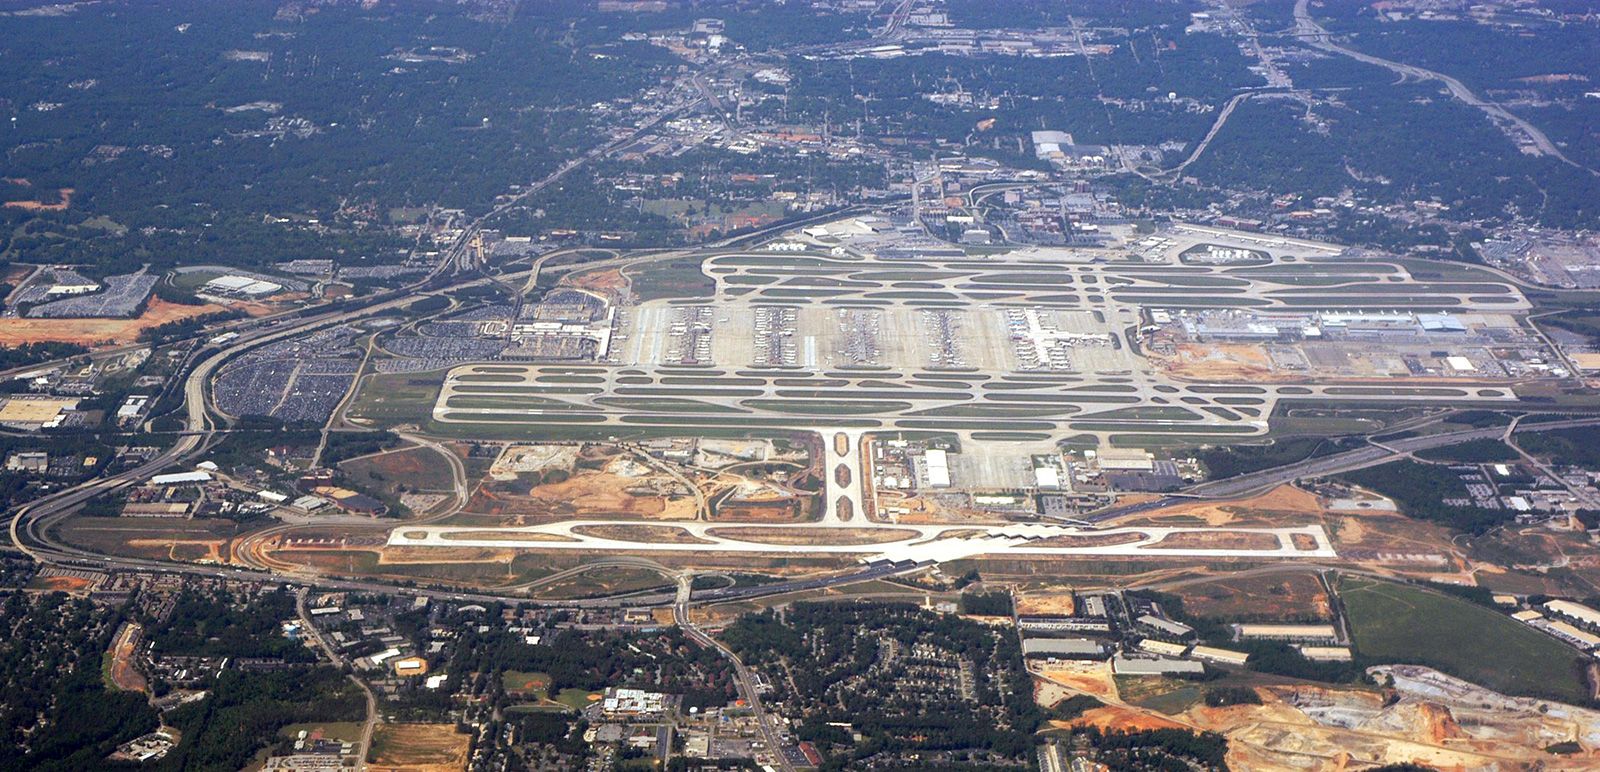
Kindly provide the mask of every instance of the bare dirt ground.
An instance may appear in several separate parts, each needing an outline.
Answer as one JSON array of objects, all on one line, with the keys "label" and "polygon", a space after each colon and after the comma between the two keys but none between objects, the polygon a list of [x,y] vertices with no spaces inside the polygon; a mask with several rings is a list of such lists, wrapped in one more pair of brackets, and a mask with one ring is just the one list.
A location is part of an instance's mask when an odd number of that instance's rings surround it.
[{"label": "bare dirt ground", "polygon": [[437,453],[427,447],[417,447],[355,458],[341,463],[340,468],[348,474],[360,477],[374,484],[396,491],[402,486],[410,490],[435,491],[449,491],[453,483],[448,467]]},{"label": "bare dirt ground", "polygon": [[1146,538],[1140,533],[1117,533],[1115,534],[1089,534],[1056,536],[1031,542],[1035,546],[1070,547],[1077,548],[1111,546],[1136,542]]},{"label": "bare dirt ground", "polygon": [[1017,614],[1022,616],[1037,615],[1071,615],[1075,613],[1076,605],[1073,593],[1069,589],[1058,592],[1042,591],[1021,593],[1014,597],[1014,606]]},{"label": "bare dirt ground", "polygon": [[878,520],[890,520],[887,510],[893,508],[902,508],[908,510],[892,516],[894,521],[910,525],[931,524],[991,523],[997,522],[996,516],[991,513],[946,506],[928,497],[918,496],[896,499],[885,496],[877,504]]},{"label": "bare dirt ground", "polygon": [[30,589],[36,589],[71,593],[87,591],[93,584],[89,579],[75,576],[50,576],[46,577],[37,577],[29,583]]},{"label": "bare dirt ground", "polygon": [[1066,689],[1069,693],[1081,693],[1101,698],[1116,698],[1116,688],[1109,663],[1105,662],[1086,661],[1080,662],[1069,661],[1047,664],[1039,668],[1040,675],[1044,677],[1046,683]]},{"label": "bare dirt ground", "polygon": [[1287,375],[1274,372],[1270,358],[1262,347],[1240,344],[1186,344],[1178,344],[1175,355],[1156,361],[1173,377],[1203,381],[1234,380],[1257,382],[1289,379]]},{"label": "bare dirt ground", "polygon": [[1309,574],[1282,574],[1231,578],[1224,577],[1214,582],[1188,586],[1175,590],[1183,599],[1185,610],[1198,616],[1260,622],[1330,618],[1329,600],[1320,582]]},{"label": "bare dirt ground", "polygon": [[1070,697],[1076,696],[1077,692],[1052,682],[1035,679],[1034,684],[1035,702],[1040,705],[1047,707],[1053,706]]},{"label": "bare dirt ground", "polygon": [[[1287,769],[1332,772],[1389,764],[1414,763],[1438,769],[1511,769],[1590,770],[1600,764],[1600,749],[1591,746],[1595,730],[1560,710],[1505,710],[1499,706],[1422,699],[1416,696],[1391,697],[1381,690],[1363,687],[1329,687],[1307,684],[1280,684],[1255,687],[1264,704],[1211,708],[1199,703],[1171,716],[1125,703],[1109,675],[1100,676],[1092,669],[1106,666],[1084,663],[1044,669],[1035,695],[1046,706],[1075,694],[1090,694],[1108,702],[1069,722],[1051,722],[1057,727],[1086,726],[1123,730],[1175,727],[1221,733],[1229,738],[1228,762],[1231,768],[1244,771]],[[1544,751],[1547,746],[1578,739],[1579,751],[1564,757]]]},{"label": "bare dirt ground", "polygon": [[639,525],[595,525],[574,527],[572,531],[580,534],[622,541],[653,543],[698,544],[708,544],[712,542],[699,538],[680,528],[665,526]]},{"label": "bare dirt ground", "polygon": [[1173,728],[1184,728],[1183,724],[1163,717],[1155,713],[1128,707],[1110,705],[1089,710],[1070,722],[1050,721],[1053,726],[1063,728],[1092,726],[1104,730],[1134,731]]},{"label": "bare dirt ground", "polygon": [[560,284],[604,294],[614,302],[625,295],[628,291],[630,283],[620,269],[607,269],[590,271],[566,276]]},{"label": "bare dirt ground", "polygon": [[1283,526],[1320,522],[1325,507],[1319,497],[1292,485],[1285,484],[1254,497],[1222,502],[1201,502],[1180,504],[1141,514],[1118,525],[1171,525],[1173,519],[1181,518],[1183,522],[1213,526],[1249,526],[1260,525]]},{"label": "bare dirt ground", "polygon": [[1153,551],[1165,549],[1218,549],[1263,550],[1278,549],[1281,545],[1280,538],[1276,534],[1253,532],[1227,531],[1189,531],[1171,533],[1157,542],[1144,548]]},{"label": "bare dirt ground", "polygon": [[13,346],[23,343],[46,341],[74,343],[87,346],[124,344],[134,342],[141,330],[170,322],[221,310],[221,306],[210,304],[191,306],[171,303],[152,297],[143,316],[132,319],[62,319],[6,318],[0,319],[0,345]]},{"label": "bare dirt ground", "polygon": [[722,504],[717,507],[712,519],[718,521],[749,523],[787,523],[801,521],[803,513],[800,499],[791,499],[779,502],[765,503]]},{"label": "bare dirt ground", "polygon": [[58,200],[53,202],[30,200],[6,201],[4,207],[34,212],[54,212],[65,211],[70,207],[72,198],[75,192],[74,188],[63,188],[58,190]]},{"label": "bare dirt ground", "polygon": [[689,612],[690,620],[698,626],[716,628],[722,627],[733,622],[740,616],[746,613],[761,611],[762,607],[753,603],[739,603],[710,606],[704,606],[692,607]]},{"label": "bare dirt ground", "polygon": [[1466,564],[1461,552],[1453,540],[1454,534],[1441,526],[1392,513],[1378,512],[1330,514],[1327,523],[1331,541],[1339,554],[1392,570],[1436,572],[1458,570]]},{"label": "bare dirt ground", "polygon": [[467,507],[467,513],[514,517],[517,523],[527,524],[591,517],[611,519],[692,520],[696,513],[696,503],[691,495],[665,496],[661,491],[681,487],[671,477],[659,474],[631,477],[599,472],[574,474],[567,480],[539,485],[525,491],[510,490],[508,486],[480,486]]},{"label": "bare dirt ground", "polygon": [[1408,698],[1397,703],[1387,703],[1378,691],[1301,686],[1271,686],[1258,690],[1265,704],[1217,709],[1198,706],[1178,717],[1196,727],[1222,732],[1230,737],[1229,764],[1240,770],[1286,769],[1339,770],[1372,764],[1417,763],[1440,769],[1593,769],[1597,759],[1592,748],[1566,758],[1547,753],[1542,748],[1572,737],[1573,728],[1562,719],[1536,715],[1513,715]]},{"label": "bare dirt ground", "polygon": [[20,286],[20,282],[32,274],[36,267],[29,265],[13,263],[0,268],[0,282],[6,283],[15,286]]},{"label": "bare dirt ground", "polygon": [[123,624],[112,644],[109,676],[112,683],[116,688],[125,691],[146,692],[148,687],[146,679],[134,667],[133,660],[142,627],[136,623]]},{"label": "bare dirt ground", "polygon": [[386,724],[379,725],[374,737],[374,761],[366,767],[372,772],[454,772],[465,768],[471,735],[457,733],[454,724]]}]

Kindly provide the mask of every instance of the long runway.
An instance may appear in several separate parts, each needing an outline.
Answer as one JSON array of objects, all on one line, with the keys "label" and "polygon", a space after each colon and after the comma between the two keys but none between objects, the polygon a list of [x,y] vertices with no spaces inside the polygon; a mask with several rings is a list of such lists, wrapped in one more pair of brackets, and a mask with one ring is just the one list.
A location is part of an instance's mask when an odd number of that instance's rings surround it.
[{"label": "long runway", "polygon": [[[866,562],[883,561],[941,562],[977,556],[1084,556],[1247,558],[1254,559],[1320,559],[1338,556],[1321,526],[1270,528],[1214,528],[1148,527],[1093,530],[1053,524],[973,525],[909,525],[869,523],[854,526],[805,523],[756,525],[698,522],[580,520],[524,527],[423,526],[394,528],[386,544],[391,547],[459,547],[680,553],[713,552],[718,554],[849,555]],[[1161,546],[1163,540],[1186,535],[1207,538],[1231,536],[1271,542],[1271,546],[1248,548]],[[1079,546],[1055,546],[1039,543],[1052,537],[1108,542]],[[613,535],[630,528],[640,529],[636,539],[594,535],[596,528]],[[774,534],[792,534],[805,543],[775,543]],[[872,534],[873,543],[851,543],[865,534]],[[663,527],[678,531],[674,538],[662,538]]]}]

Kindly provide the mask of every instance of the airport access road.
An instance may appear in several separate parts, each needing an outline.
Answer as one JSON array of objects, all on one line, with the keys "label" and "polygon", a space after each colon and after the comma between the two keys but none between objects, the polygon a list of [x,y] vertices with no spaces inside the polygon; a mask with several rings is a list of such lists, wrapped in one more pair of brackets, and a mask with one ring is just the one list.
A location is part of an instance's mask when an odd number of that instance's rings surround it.
[{"label": "airport access road", "polygon": [[689,583],[692,579],[686,574],[680,578],[680,588],[672,608],[675,621],[687,636],[703,647],[713,649],[734,665],[737,687],[757,721],[771,766],[790,772],[795,768],[784,752],[779,732],[773,726],[772,720],[762,701],[756,679],[735,652],[721,642],[703,632],[690,619],[688,611]]},{"label": "airport access road", "polygon": [[[1398,460],[1414,453],[1482,439],[1500,439],[1505,432],[1504,425],[1390,440],[1381,445],[1371,444],[1355,449],[1189,487],[1177,494],[1138,504],[1111,507],[1082,517],[1085,522],[1101,522],[1160,509],[1197,499],[1228,500],[1248,497],[1300,479],[1326,476],[1357,470]],[[1540,429],[1558,429],[1600,425],[1600,416],[1539,423]]]}]

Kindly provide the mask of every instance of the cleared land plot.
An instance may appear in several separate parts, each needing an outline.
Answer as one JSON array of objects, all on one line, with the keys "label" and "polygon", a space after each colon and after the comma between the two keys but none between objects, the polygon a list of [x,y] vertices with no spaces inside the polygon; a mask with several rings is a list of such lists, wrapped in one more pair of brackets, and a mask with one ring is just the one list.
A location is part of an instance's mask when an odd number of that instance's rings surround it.
[{"label": "cleared land plot", "polygon": [[380,724],[375,732],[371,754],[372,762],[366,767],[373,772],[452,772],[465,768],[471,735],[457,733],[455,724]]},{"label": "cleared land plot", "polygon": [[1196,616],[1240,622],[1282,622],[1308,620],[1326,620],[1330,617],[1328,598],[1319,581],[1310,574],[1277,575],[1227,578],[1214,582],[1186,587],[1176,591],[1183,599],[1185,611]]},{"label": "cleared land plot", "polygon": [[634,525],[586,525],[573,527],[572,532],[585,535],[620,541],[686,544],[710,544],[714,542],[699,538],[682,529],[668,526]]},{"label": "cleared land plot", "polygon": [[1461,599],[1414,587],[1349,576],[1340,578],[1339,592],[1349,619],[1356,652],[1365,660],[1422,664],[1507,694],[1546,697],[1577,703],[1586,700],[1589,692],[1581,675],[1587,663],[1579,652],[1502,614]]},{"label": "cleared land plot", "polygon": [[1268,533],[1213,530],[1206,531],[1188,531],[1171,533],[1160,541],[1145,548],[1151,550],[1176,549],[1222,549],[1245,550],[1273,550],[1281,547],[1281,540],[1277,535]]},{"label": "cleared land plot", "polygon": [[1036,546],[1067,547],[1078,548],[1112,546],[1137,542],[1146,538],[1143,534],[1131,532],[1124,533],[1067,535],[1051,537],[1031,542]]},{"label": "cleared land plot", "polygon": [[436,451],[423,447],[409,449],[351,459],[340,464],[340,468],[359,487],[395,492],[402,489],[413,491],[446,491],[452,489],[453,483],[449,465]]},{"label": "cleared land plot", "polygon": [[150,518],[110,518],[75,516],[66,520],[57,528],[57,534],[63,541],[92,551],[115,555],[153,559],[191,561],[198,560],[219,561],[226,552],[226,546],[238,529],[234,521],[219,519],[201,520]]},{"label": "cleared land plot", "polygon": [[166,323],[222,310],[222,307],[210,304],[193,306],[170,303],[157,297],[150,299],[143,314],[133,319],[0,318],[0,345],[11,346],[27,343],[48,341],[76,343],[84,345],[132,343],[141,330]]},{"label": "cleared land plot", "polygon": [[654,570],[621,566],[596,566],[589,569],[537,587],[533,594],[538,598],[552,600],[602,597],[646,590],[670,589],[671,581]]}]

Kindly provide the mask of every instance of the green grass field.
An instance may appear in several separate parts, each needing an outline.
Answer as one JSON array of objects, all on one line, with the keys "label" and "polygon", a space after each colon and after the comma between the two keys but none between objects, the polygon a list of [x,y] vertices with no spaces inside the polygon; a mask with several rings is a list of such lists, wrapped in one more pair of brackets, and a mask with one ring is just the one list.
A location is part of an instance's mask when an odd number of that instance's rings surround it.
[{"label": "green grass field", "polygon": [[447,460],[430,448],[420,447],[381,455],[356,458],[341,463],[339,467],[359,487],[383,491],[387,495],[397,495],[400,488],[419,491],[450,491],[454,482]]},{"label": "green grass field", "polygon": [[586,690],[581,689],[567,688],[560,691],[555,697],[555,701],[565,705],[575,711],[581,712],[585,706],[594,701],[590,698],[592,693]]},{"label": "green grass field", "polygon": [[429,416],[436,401],[443,381],[443,374],[436,371],[432,373],[389,374],[371,376],[364,380],[356,397],[347,410],[349,417],[366,419],[382,425],[420,421]]},{"label": "green grass field", "polygon": [[508,670],[501,673],[502,686],[506,691],[523,695],[535,695],[541,698],[545,696],[552,679],[546,673]]},{"label": "green grass field", "polygon": [[1585,661],[1579,652],[1500,613],[1454,597],[1416,587],[1347,576],[1341,578],[1338,588],[1349,618],[1356,653],[1366,661],[1422,664],[1507,694],[1545,697],[1580,703],[1586,701],[1589,694],[1580,674]]},{"label": "green grass field", "polygon": [[320,722],[293,724],[283,727],[278,733],[278,737],[294,739],[302,729],[312,736],[320,731],[324,739],[352,742],[358,742],[362,734],[362,724],[357,722]]}]

